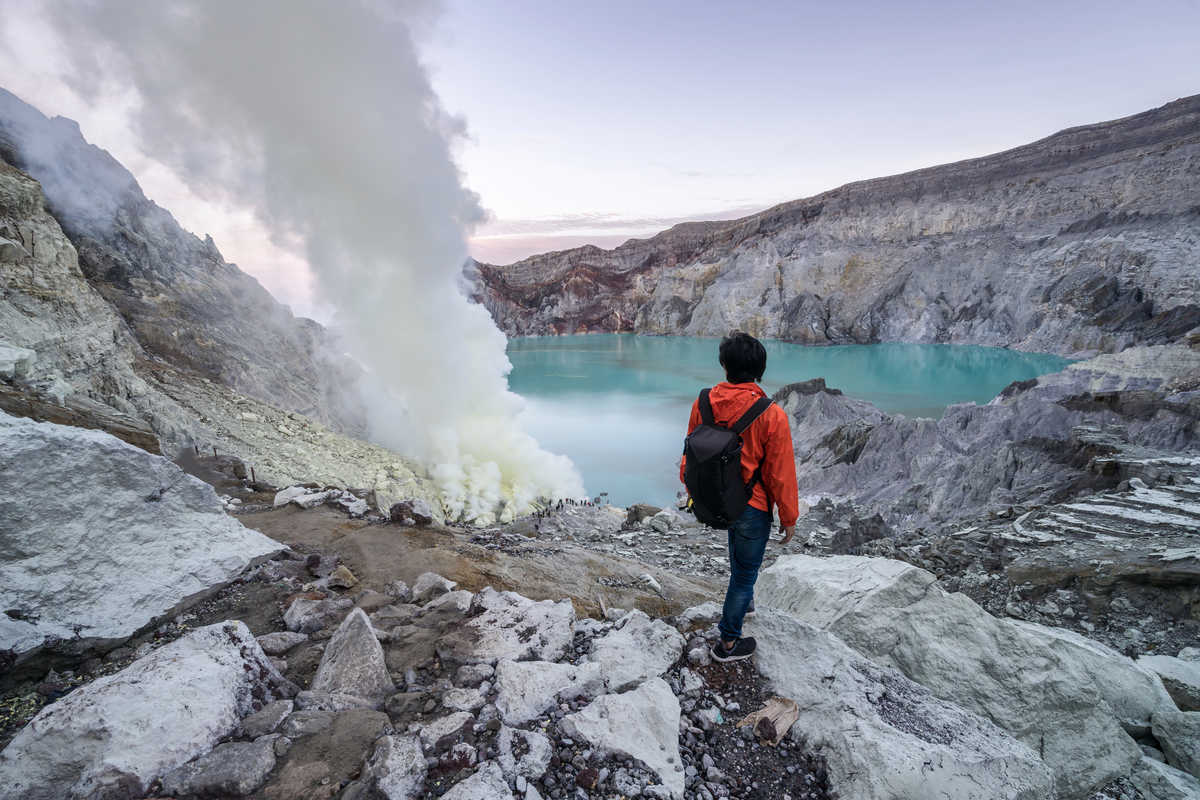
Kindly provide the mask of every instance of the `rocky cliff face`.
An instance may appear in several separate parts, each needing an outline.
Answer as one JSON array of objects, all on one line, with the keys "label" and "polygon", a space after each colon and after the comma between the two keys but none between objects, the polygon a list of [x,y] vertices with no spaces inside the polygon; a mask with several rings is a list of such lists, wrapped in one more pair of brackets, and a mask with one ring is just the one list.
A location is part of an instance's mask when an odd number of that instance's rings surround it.
[{"label": "rocky cliff face", "polygon": [[722,335],[735,326],[758,335],[809,344],[891,341],[972,343],[1068,354],[1174,341],[1200,322],[1200,95],[1128,118],[1066,130],[1035,143],[987,157],[849,185],[731,222],[689,223],[609,251],[590,246],[535,256],[507,266],[471,265],[477,297],[511,335],[622,331],[655,334]]},{"label": "rocky cliff face", "polygon": [[[143,355],[184,369],[290,411],[298,411],[344,432],[361,433],[365,430],[363,410],[347,402],[340,387],[353,378],[354,368],[331,353],[329,337],[318,323],[293,316],[252,277],[224,261],[211,238],[201,239],[182,229],[170,214],[145,197],[133,176],[105,151],[87,143],[74,121],[46,117],[10,93],[0,90],[0,157],[40,182],[47,205],[78,253],[78,265],[92,288],[114,308]],[[62,366],[74,371],[101,372],[91,360],[68,357]]]}]

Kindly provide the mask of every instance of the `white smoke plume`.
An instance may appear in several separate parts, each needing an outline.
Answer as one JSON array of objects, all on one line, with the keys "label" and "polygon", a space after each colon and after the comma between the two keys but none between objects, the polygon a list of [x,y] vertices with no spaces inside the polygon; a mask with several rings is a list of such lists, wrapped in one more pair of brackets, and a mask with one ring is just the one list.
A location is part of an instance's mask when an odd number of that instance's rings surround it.
[{"label": "white smoke plume", "polygon": [[321,293],[337,310],[335,323],[352,354],[372,375],[368,395],[373,439],[428,462],[444,495],[449,517],[485,523],[526,510],[537,496],[580,496],[583,484],[568,459],[545,452],[515,422],[522,401],[507,390],[506,340],[483,307],[468,302],[457,284],[466,255],[465,233],[483,217],[476,196],[464,188],[451,151],[464,126],[443,111],[418,56],[413,34],[430,26],[437,10],[427,3],[378,0],[110,0],[100,2],[56,1],[46,8],[70,58],[70,82],[97,97],[105,81],[131,86],[139,95],[133,124],[145,154],[172,167],[197,191],[237,206],[252,206],[278,242],[302,240]]}]

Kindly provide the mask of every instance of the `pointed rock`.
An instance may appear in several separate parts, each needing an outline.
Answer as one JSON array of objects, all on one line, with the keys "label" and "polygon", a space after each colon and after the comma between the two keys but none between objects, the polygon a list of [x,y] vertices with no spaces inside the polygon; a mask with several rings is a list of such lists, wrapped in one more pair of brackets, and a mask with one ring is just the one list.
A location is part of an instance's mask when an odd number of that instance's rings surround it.
[{"label": "pointed rock", "polygon": [[377,709],[396,689],[388,672],[382,648],[366,615],[361,609],[354,609],[346,617],[328,643],[312,683],[312,691],[346,694],[361,698]]}]

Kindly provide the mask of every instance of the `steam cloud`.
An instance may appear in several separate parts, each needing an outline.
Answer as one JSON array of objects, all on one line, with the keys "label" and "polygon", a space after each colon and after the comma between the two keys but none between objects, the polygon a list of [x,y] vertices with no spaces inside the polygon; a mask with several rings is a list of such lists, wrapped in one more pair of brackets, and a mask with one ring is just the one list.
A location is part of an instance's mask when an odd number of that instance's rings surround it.
[{"label": "steam cloud", "polygon": [[76,2],[57,1],[49,12],[71,58],[72,82],[98,96],[102,81],[125,81],[141,94],[134,125],[145,153],[173,167],[197,190],[240,206],[253,206],[278,242],[302,241],[321,292],[337,310],[336,322],[351,354],[371,373],[367,393],[373,439],[430,463],[450,517],[484,523],[526,510],[537,496],[580,496],[582,481],[568,459],[545,452],[515,421],[522,401],[507,390],[506,340],[483,307],[469,302],[459,287],[467,230],[483,217],[476,196],[463,187],[450,150],[463,125],[443,111],[418,58],[413,34],[431,24],[436,10],[429,3],[382,0],[191,0]]}]

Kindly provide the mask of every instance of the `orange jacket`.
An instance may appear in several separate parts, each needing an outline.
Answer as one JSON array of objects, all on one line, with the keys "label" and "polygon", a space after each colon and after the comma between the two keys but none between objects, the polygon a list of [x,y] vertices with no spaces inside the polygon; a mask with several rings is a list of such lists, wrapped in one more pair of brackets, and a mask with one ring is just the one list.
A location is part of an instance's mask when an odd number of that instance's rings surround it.
[{"label": "orange jacket", "polygon": [[[743,445],[741,460],[743,480],[748,482],[760,463],[762,480],[755,485],[750,502],[751,506],[770,513],[772,509],[767,496],[778,505],[780,522],[783,527],[794,525],[798,517],[798,492],[793,445],[786,411],[773,403],[742,433]],[[756,383],[732,384],[723,381],[711,389],[709,397],[715,424],[730,426],[765,393]],[[701,424],[698,398],[693,404],[688,429],[688,435]],[[685,458],[680,464],[680,481],[684,479]]]}]

